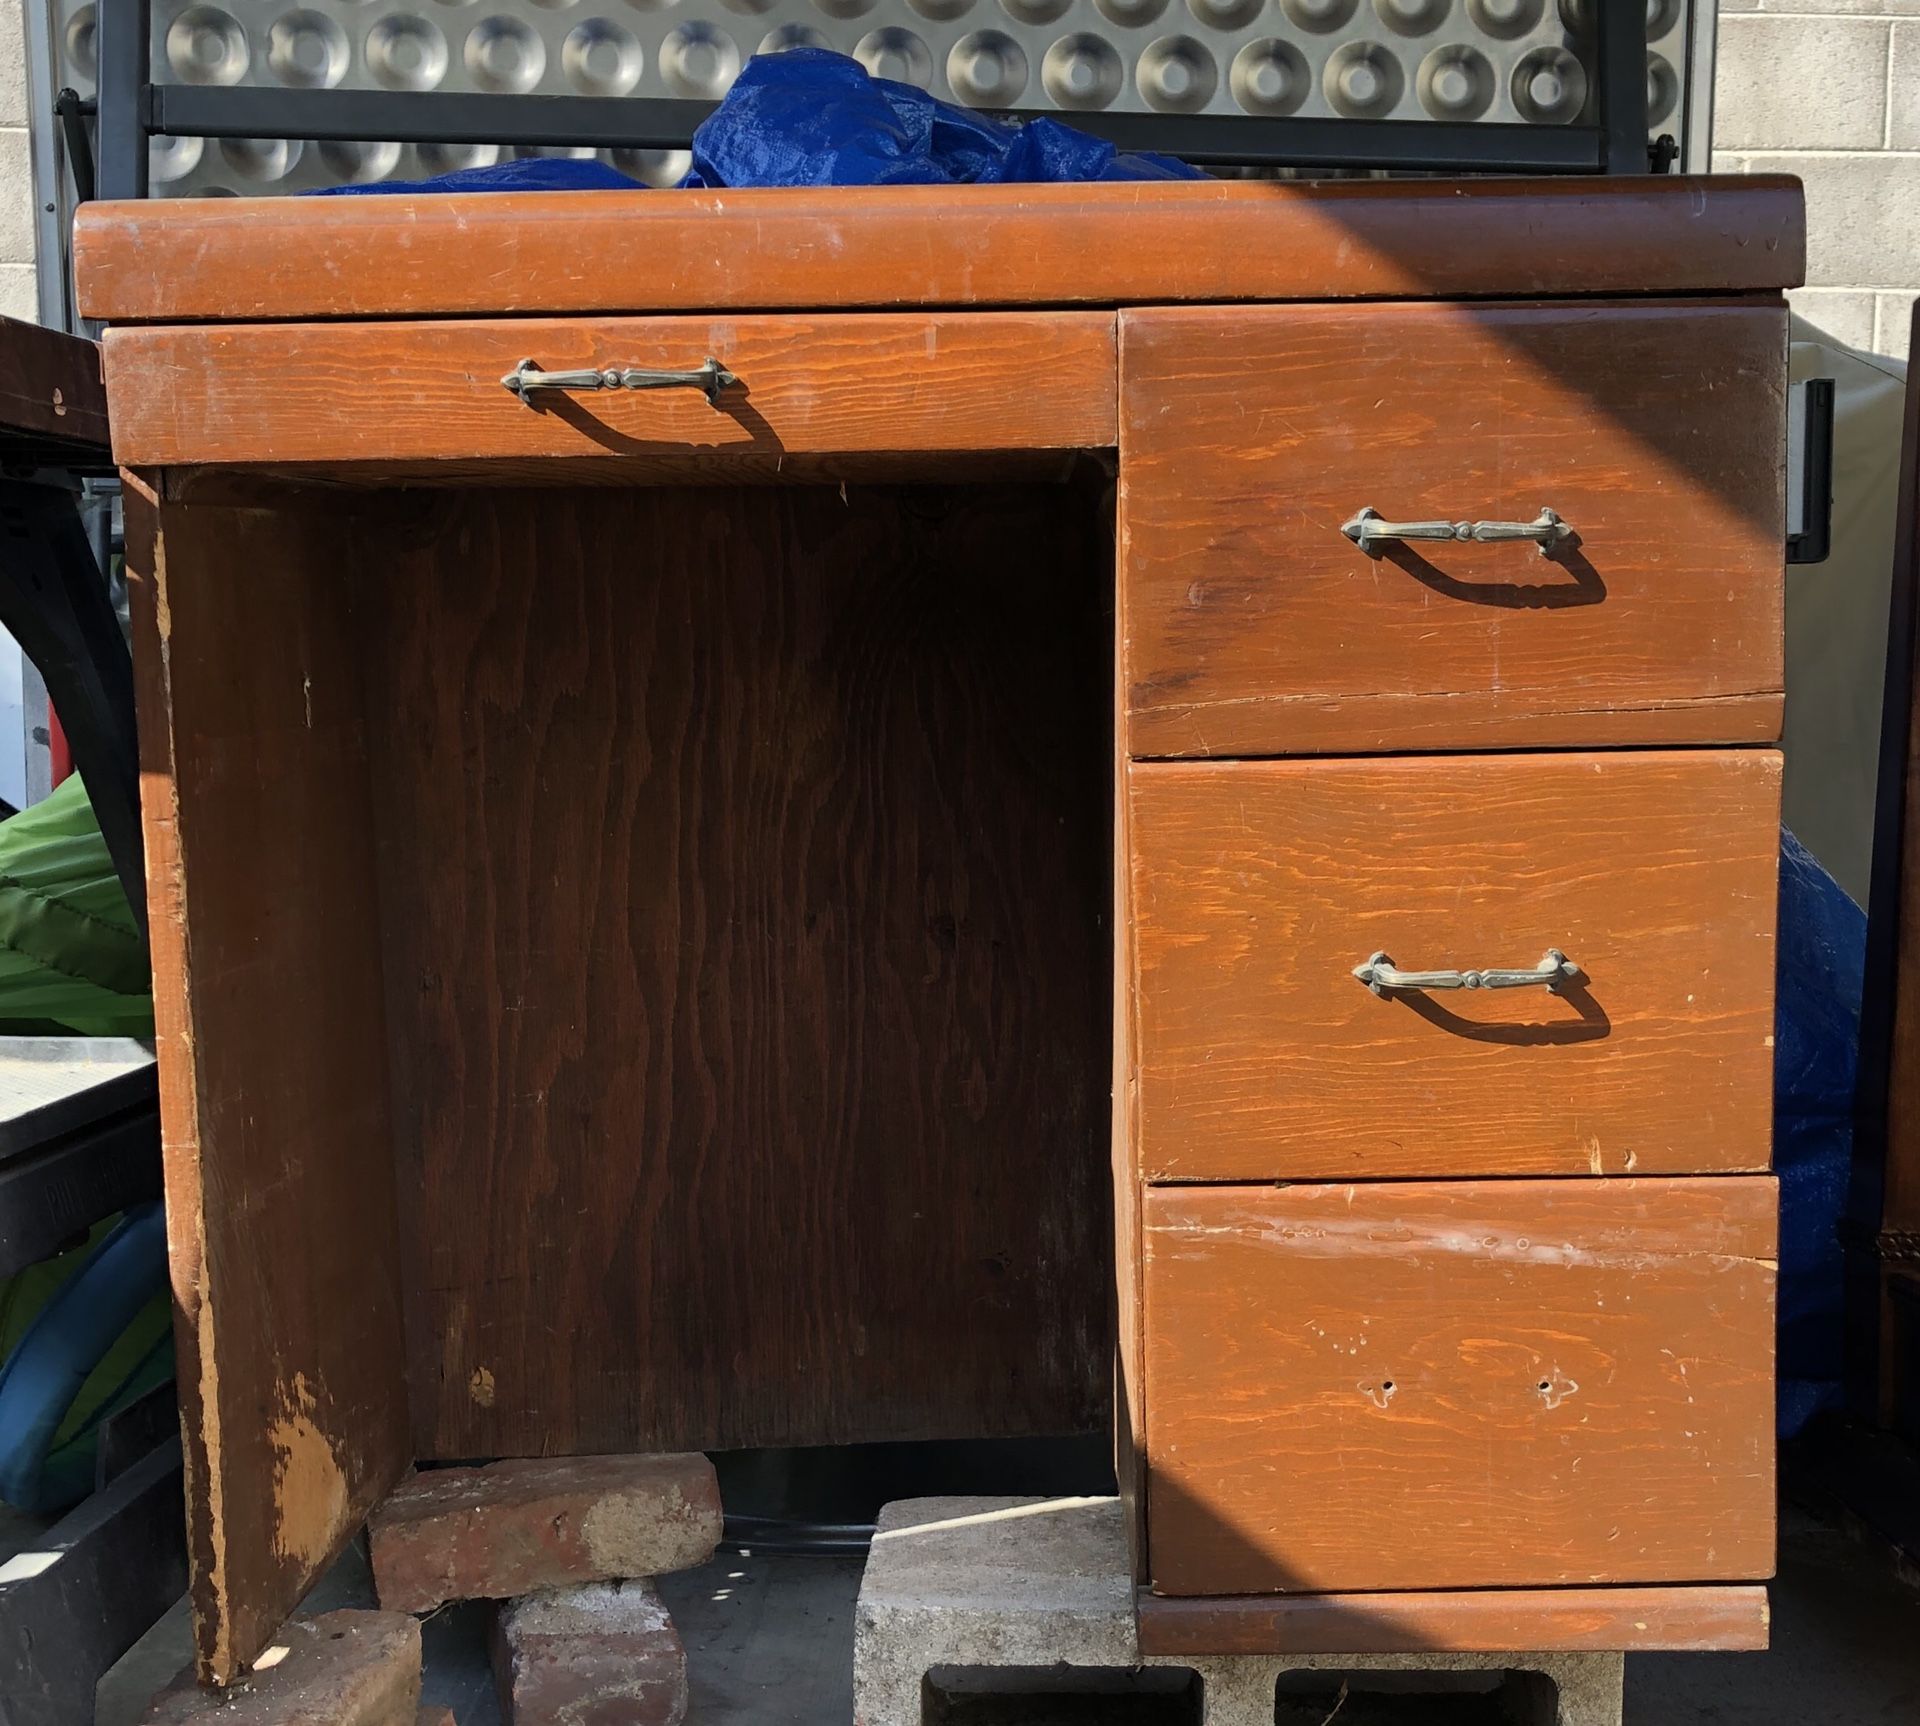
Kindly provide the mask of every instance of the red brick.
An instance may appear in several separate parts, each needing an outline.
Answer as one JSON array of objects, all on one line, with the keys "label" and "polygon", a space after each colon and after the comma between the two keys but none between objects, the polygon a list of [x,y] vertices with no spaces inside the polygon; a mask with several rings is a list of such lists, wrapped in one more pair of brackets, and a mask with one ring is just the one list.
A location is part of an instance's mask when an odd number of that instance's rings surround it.
[{"label": "red brick", "polygon": [[717,1484],[709,1460],[694,1453],[501,1461],[486,1467],[431,1470],[407,1479],[376,1512],[369,1525],[372,1562],[382,1607],[420,1613],[454,1599],[503,1598],[589,1582],[650,1576],[697,1565],[712,1555],[723,1525]]},{"label": "red brick", "polygon": [[421,1682],[421,1635],[416,1620],[398,1612],[341,1610],[285,1624],[250,1674],[222,1689],[199,1688],[188,1671],[154,1699],[143,1719],[143,1726],[416,1726]]},{"label": "red brick", "polygon": [[493,1644],[494,1667],[506,1726],[679,1726],[688,1709],[685,1652],[666,1608],[650,1581],[596,1584],[536,1594],[503,1605],[496,1620]]}]

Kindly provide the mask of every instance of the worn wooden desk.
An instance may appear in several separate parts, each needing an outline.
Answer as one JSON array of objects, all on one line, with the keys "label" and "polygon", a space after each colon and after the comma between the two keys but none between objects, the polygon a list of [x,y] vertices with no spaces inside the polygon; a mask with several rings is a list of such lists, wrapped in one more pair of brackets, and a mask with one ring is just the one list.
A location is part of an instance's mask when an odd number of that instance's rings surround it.
[{"label": "worn wooden desk", "polygon": [[[88,206],[76,238],[83,307],[101,319],[139,622],[148,843],[202,1670],[227,1679],[415,1458],[1083,1430],[1107,1420],[1112,1375],[1149,1646],[1179,1649],[1750,1645],[1772,1563],[1770,1058],[1782,585],[1785,288],[1801,279],[1802,205],[1792,182],[1755,179],[557,195]],[[656,391],[525,389],[532,366],[695,373]]]}]

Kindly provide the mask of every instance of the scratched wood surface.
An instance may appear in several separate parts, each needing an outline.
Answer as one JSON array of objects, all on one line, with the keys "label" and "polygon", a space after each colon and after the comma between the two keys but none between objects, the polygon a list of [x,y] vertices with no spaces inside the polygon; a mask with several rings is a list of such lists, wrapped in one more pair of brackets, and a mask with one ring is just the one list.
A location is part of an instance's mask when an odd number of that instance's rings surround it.
[{"label": "scratched wood surface", "polygon": [[[1136,1122],[1140,1169],[1150,1179],[1233,1180],[1756,1170],[1769,1164],[1780,757],[1770,750],[1705,750],[1225,763],[1134,763],[1129,777],[1138,1028]],[[1351,973],[1378,952],[1411,970],[1532,968],[1557,947],[1582,973],[1558,988],[1373,993]]]},{"label": "scratched wood surface", "polygon": [[346,546],[331,517],[156,505],[149,487],[129,476],[126,568],[133,609],[169,1250],[180,1367],[196,1660],[202,1679],[226,1683],[251,1661],[411,1460],[364,710],[358,665],[365,645],[340,580]]},{"label": "scratched wood surface", "polygon": [[1760,174],[1717,178],[1262,182],[755,189],[88,203],[76,215],[75,272],[82,312],[111,322],[935,305],[1057,305],[1172,301],[1762,291],[1798,286],[1804,278],[1804,203],[1797,179]]},{"label": "scratched wood surface", "polygon": [[1045,489],[460,493],[398,501],[368,529],[360,559],[371,716],[384,733],[375,773],[417,1448],[432,1457],[1096,1431],[1108,1421],[1113,1334],[1108,1204],[1110,664],[1106,542],[1093,494]]},{"label": "scratched wood surface", "polygon": [[[763,456],[1106,447],[1115,441],[1115,320],[1111,313],[1067,312],[458,321],[320,325],[290,336],[279,324],[110,330],[106,336],[114,450],[122,463],[388,462],[705,454]],[[543,394],[529,407],[501,382],[529,357],[547,371],[620,368],[688,371],[713,356],[740,379],[711,403],[699,389]]]},{"label": "scratched wood surface", "polygon": [[1545,1651],[1688,1651],[1765,1649],[1769,1642],[1769,1605],[1764,1585],[1715,1585],[1524,1589],[1178,1598],[1140,1592],[1136,1604],[1141,1651],[1156,1656],[1403,1653],[1439,1649],[1476,1652]]},{"label": "scratched wood surface", "polygon": [[[1123,569],[1131,621],[1124,669],[1134,755],[1252,755],[1527,745],[1772,741],[1782,717],[1785,309],[1770,302],[1155,308],[1121,315]],[[1393,521],[1531,520],[1550,506],[1578,536],[1549,560],[1528,543],[1404,542],[1373,560],[1339,531],[1364,506]]]},{"label": "scratched wood surface", "polygon": [[1773,1572],[1773,1328],[1776,1184],[1769,1177],[1149,1189],[1145,1204],[1152,1575],[1155,1592],[1178,1595],[1762,1580]]},{"label": "scratched wood surface", "polygon": [[0,438],[32,444],[44,443],[56,451],[73,445],[73,454],[103,455],[109,438],[99,345],[48,327],[0,317]]}]

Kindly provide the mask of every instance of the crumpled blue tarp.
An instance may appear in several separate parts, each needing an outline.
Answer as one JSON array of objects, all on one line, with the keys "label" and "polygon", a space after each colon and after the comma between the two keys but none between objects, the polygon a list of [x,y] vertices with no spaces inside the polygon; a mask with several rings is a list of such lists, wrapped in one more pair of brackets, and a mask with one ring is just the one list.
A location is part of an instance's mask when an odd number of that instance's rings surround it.
[{"label": "crumpled blue tarp", "polygon": [[1817,1412],[1841,1403],[1843,1337],[1841,1224],[1847,1203],[1866,931],[1865,914],[1790,832],[1781,830],[1774,1080],[1774,1160],[1781,1196],[1778,1314],[1778,1425],[1782,1437],[1793,1437]]},{"label": "crumpled blue tarp", "polygon": [[[1019,125],[936,99],[914,86],[871,76],[857,61],[824,49],[801,47],[753,57],[691,142],[694,165],[682,185],[708,187],[1129,181],[1203,178],[1200,171],[1170,156],[1118,150],[1112,145],[1044,115]],[[554,190],[636,189],[640,183],[595,160],[542,156],[458,171],[422,181],[392,181],[324,188],[317,195]]]}]

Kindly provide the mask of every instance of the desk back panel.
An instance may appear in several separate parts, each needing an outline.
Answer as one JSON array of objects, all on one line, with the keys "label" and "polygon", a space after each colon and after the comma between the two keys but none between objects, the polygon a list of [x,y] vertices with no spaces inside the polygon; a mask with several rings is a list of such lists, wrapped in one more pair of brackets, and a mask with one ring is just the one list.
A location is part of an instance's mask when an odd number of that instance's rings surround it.
[{"label": "desk back panel", "polygon": [[370,500],[359,550],[375,786],[416,1450],[424,1458],[1091,1431],[1107,1420],[1111,1351],[1108,1207],[1110,511],[1097,490],[1057,486],[936,489],[719,488],[414,494]]}]

